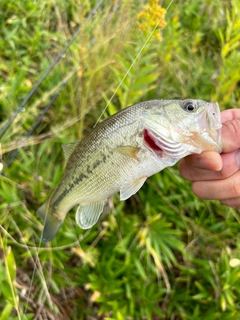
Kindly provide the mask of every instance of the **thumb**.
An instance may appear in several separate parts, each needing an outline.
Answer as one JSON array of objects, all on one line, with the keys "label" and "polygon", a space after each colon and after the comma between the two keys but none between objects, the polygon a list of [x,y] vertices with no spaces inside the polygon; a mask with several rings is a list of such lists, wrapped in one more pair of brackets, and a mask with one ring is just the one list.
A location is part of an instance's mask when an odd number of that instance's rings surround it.
[{"label": "thumb", "polygon": [[222,125],[222,132],[223,148],[223,152],[226,153],[234,151],[240,148],[240,119],[234,119],[224,122]]}]

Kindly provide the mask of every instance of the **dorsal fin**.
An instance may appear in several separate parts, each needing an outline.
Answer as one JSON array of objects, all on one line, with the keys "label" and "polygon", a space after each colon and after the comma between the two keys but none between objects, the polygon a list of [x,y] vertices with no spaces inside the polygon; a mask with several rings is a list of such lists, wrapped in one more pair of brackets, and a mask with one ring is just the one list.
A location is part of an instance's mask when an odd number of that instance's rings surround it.
[{"label": "dorsal fin", "polygon": [[63,144],[62,146],[64,155],[66,162],[67,162],[69,158],[75,149],[78,142],[72,142],[74,143]]}]

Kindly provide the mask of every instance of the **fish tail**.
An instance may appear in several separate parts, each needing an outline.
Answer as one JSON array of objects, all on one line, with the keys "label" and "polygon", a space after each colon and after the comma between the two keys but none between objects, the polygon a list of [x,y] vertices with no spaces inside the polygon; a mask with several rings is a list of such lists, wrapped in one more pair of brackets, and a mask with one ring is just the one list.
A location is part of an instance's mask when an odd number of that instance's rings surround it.
[{"label": "fish tail", "polygon": [[44,226],[42,233],[42,241],[45,243],[51,241],[54,236],[55,236],[62,224],[64,220],[65,219],[59,219],[57,212],[54,211],[49,205],[49,201],[44,202],[41,207],[37,210],[36,214],[42,219]]}]

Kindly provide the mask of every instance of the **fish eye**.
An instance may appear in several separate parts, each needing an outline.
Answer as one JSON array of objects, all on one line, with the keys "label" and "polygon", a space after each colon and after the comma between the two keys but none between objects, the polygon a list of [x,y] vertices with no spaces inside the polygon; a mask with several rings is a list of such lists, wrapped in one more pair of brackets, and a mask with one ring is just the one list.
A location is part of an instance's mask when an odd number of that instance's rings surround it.
[{"label": "fish eye", "polygon": [[197,108],[197,105],[192,101],[188,101],[190,100],[186,101],[183,103],[183,109],[188,112],[195,112]]}]

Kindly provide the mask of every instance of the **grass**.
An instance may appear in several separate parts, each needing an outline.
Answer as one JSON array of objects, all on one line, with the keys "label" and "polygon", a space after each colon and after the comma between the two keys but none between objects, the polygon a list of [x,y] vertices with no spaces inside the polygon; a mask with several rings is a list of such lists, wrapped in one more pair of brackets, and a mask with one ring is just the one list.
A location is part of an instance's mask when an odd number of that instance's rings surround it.
[{"label": "grass", "polygon": [[[240,320],[240,220],[238,212],[213,201],[200,201],[191,192],[190,184],[180,177],[176,167],[161,172],[150,178],[137,195],[124,202],[120,202],[117,194],[109,203],[111,211],[100,223],[89,231],[80,230],[75,224],[74,211],[70,212],[56,238],[48,245],[39,247],[42,224],[35,214],[36,210],[56,186],[64,170],[64,159],[60,144],[80,139],[90,131],[107,105],[103,118],[127,106],[144,100],[157,98],[170,99],[190,97],[218,101],[222,110],[240,106],[239,82],[240,56],[239,52],[240,28],[240,9],[238,0],[224,1],[179,1],[172,2],[165,16],[166,25],[161,31],[161,42],[157,28],[150,40],[146,42],[152,30],[150,17],[138,20],[139,13],[148,11],[144,5],[153,5],[154,1],[105,1],[90,20],[84,24],[79,35],[1,137],[1,148],[3,163],[9,162],[13,150],[20,147],[19,152],[9,167],[4,166],[0,181],[0,220],[1,224],[0,245],[0,320],[11,319],[109,319],[224,320]],[[98,1],[28,1],[2,0],[0,6],[0,114],[0,131],[16,109],[89,14]],[[60,93],[44,114],[43,110],[61,87]],[[29,132],[42,112],[43,117],[32,133]],[[169,1],[163,1],[162,7],[167,8]]]}]

